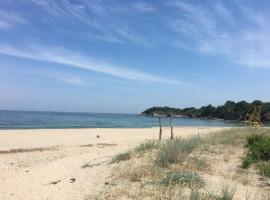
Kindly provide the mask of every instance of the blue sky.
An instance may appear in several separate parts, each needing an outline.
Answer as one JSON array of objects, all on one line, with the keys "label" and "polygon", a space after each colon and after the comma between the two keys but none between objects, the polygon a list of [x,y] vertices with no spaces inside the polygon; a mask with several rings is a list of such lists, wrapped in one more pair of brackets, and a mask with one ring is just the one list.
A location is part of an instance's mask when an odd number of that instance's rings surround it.
[{"label": "blue sky", "polygon": [[116,0],[0,0],[0,109],[25,110],[69,111],[137,113],[151,106],[172,106],[176,107],[199,106],[210,104],[217,105],[223,104],[227,100],[244,100],[251,101],[255,99],[270,101],[270,1],[254,1],[235,0],[227,1],[157,0],[139,1]]}]

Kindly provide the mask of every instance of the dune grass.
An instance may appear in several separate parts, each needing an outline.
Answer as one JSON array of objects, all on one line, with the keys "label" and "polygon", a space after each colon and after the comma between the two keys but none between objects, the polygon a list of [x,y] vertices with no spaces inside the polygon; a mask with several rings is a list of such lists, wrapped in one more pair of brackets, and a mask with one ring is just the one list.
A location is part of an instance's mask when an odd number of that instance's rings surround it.
[{"label": "dune grass", "polygon": [[177,171],[173,172],[168,172],[161,182],[163,185],[167,186],[174,185],[178,185],[187,187],[192,188],[200,188],[204,187],[205,184],[203,178],[199,175],[197,173],[186,171]]},{"label": "dune grass", "polygon": [[148,140],[150,141],[147,141],[143,143],[142,143],[138,146],[135,148],[135,152],[136,152],[142,155],[145,153],[154,149],[158,149],[160,146],[160,142],[152,140]]},{"label": "dune grass", "polygon": [[[227,129],[214,133],[203,136],[193,136],[185,138],[175,138],[174,140],[156,141],[147,141],[141,144],[134,149],[114,156],[112,160],[116,163],[124,161],[117,170],[115,178],[116,181],[124,182],[131,185],[126,187],[126,189],[119,187],[118,192],[113,194],[115,198],[123,195],[128,198],[142,199],[147,197],[151,199],[175,199],[198,200],[231,200],[234,198],[236,191],[235,187],[230,187],[226,185],[217,192],[209,192],[207,189],[208,186],[203,174],[210,174],[216,172],[211,172],[211,168],[212,156],[223,157],[225,154],[228,155],[222,162],[226,162],[230,165],[230,154],[234,154],[233,151],[239,151],[243,152],[246,148],[246,154],[243,159],[243,161],[248,158],[252,161],[249,165],[254,165],[258,169],[258,173],[265,177],[270,177],[270,165],[268,162],[268,157],[270,153],[268,150],[268,140],[270,136],[270,129],[261,129],[236,128],[232,129]],[[130,197],[130,188],[137,187]],[[236,172],[238,176],[245,176],[246,172],[241,174]],[[230,178],[235,182],[241,179]],[[245,170],[239,167],[234,170]],[[260,145],[254,146],[259,141]],[[228,148],[232,150],[226,153]],[[239,165],[241,166],[241,158],[240,161]],[[263,135],[262,139],[260,135]]]},{"label": "dune grass", "polygon": [[157,166],[164,167],[168,166],[170,164],[176,163],[180,164],[184,162],[192,151],[193,150],[201,144],[203,143],[203,138],[199,136],[192,136],[194,137],[186,138],[177,138],[173,140],[169,140],[165,142],[165,143],[161,145],[158,151],[157,156],[155,160],[155,163]]},{"label": "dune grass", "polygon": [[112,159],[111,163],[117,163],[123,161],[129,160],[130,159],[132,154],[131,151],[127,151],[129,152],[120,153],[114,156]]}]

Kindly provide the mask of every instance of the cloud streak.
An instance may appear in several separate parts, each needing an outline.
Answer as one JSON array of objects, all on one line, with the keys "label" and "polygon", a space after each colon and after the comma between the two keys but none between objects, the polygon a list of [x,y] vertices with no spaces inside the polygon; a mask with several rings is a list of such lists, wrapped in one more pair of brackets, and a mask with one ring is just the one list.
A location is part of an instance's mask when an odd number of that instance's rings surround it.
[{"label": "cloud streak", "polygon": [[183,1],[176,1],[173,5],[184,13],[176,18],[171,20],[170,27],[175,31],[185,35],[192,41],[192,49],[204,54],[221,55],[234,62],[246,66],[260,68],[270,68],[270,22],[267,20],[270,16],[265,10],[256,11],[249,5],[244,4],[239,1],[235,7],[238,13],[232,12],[220,1],[209,5],[201,3],[193,4]]},{"label": "cloud streak", "polygon": [[155,10],[155,8],[151,5],[147,3],[143,2],[137,2],[134,4],[134,8],[139,11],[142,12],[151,12]]},{"label": "cloud streak", "polygon": [[[0,7],[0,29],[6,29],[14,26],[17,24],[31,23],[33,30],[39,26],[38,32],[49,32],[52,34],[65,33],[74,37],[78,37],[77,32],[73,30],[79,29],[80,39],[88,42],[97,41],[107,43],[116,43],[122,45],[146,47],[146,48],[165,47],[177,48],[207,55],[214,55],[221,56],[234,63],[249,67],[260,68],[270,68],[270,20],[269,22],[270,15],[266,7],[261,6],[259,9],[250,3],[242,1],[233,1],[229,3],[223,0],[211,2],[207,1],[193,2],[184,0],[159,1],[157,3],[141,0],[117,4],[112,1],[101,1],[91,0],[87,1],[51,0],[30,0],[24,1],[20,0],[20,4],[26,7],[33,8],[36,12],[28,12],[27,9],[21,12],[7,11]],[[53,30],[43,30],[42,27],[49,27]],[[57,35],[54,37],[62,37],[62,35]]]},{"label": "cloud streak", "polygon": [[154,83],[174,85],[184,86],[186,83],[173,79],[158,76],[126,68],[117,66],[91,58],[87,56],[75,53],[62,48],[58,48],[41,46],[34,46],[34,45],[26,47],[22,49],[12,47],[12,46],[1,44],[0,47],[0,54],[12,56],[21,58],[47,62],[66,65],[69,66],[82,69],[89,70],[102,73],[113,76],[130,80],[147,82]]},{"label": "cloud streak", "polygon": [[14,12],[10,12],[4,11],[0,9],[0,28],[4,28],[4,29],[13,27],[16,24],[24,24],[28,22],[24,19],[24,17],[19,14]]}]

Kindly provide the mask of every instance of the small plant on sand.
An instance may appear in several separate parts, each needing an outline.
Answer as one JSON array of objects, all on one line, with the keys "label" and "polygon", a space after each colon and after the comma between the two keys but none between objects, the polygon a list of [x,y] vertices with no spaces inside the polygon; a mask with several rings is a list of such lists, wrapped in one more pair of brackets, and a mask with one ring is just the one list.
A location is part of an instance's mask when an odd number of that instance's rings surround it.
[{"label": "small plant on sand", "polygon": [[185,139],[181,138],[177,138],[174,140],[169,140],[164,143],[159,149],[156,160],[155,161],[156,164],[161,167],[165,167],[169,164],[176,163],[182,163],[192,151],[193,150],[201,144],[203,143],[203,139],[199,136],[195,136],[190,138]]},{"label": "small plant on sand", "polygon": [[216,197],[217,200],[232,200],[234,195],[236,191],[234,188],[230,188],[227,184],[225,187],[223,187],[222,191],[221,196]]},{"label": "small plant on sand", "polygon": [[206,160],[198,156],[194,156],[192,159],[195,167],[197,170],[201,170],[209,168],[209,165],[206,161]]},{"label": "small plant on sand", "polygon": [[112,159],[111,163],[113,163],[123,161],[129,160],[131,157],[131,152],[129,151],[127,152],[121,153],[114,156]]},{"label": "small plant on sand", "polygon": [[163,179],[161,183],[166,186],[176,185],[180,185],[185,187],[194,188],[200,188],[204,187],[205,184],[203,178],[196,173],[184,171],[177,171],[173,172],[168,172],[164,178]]}]

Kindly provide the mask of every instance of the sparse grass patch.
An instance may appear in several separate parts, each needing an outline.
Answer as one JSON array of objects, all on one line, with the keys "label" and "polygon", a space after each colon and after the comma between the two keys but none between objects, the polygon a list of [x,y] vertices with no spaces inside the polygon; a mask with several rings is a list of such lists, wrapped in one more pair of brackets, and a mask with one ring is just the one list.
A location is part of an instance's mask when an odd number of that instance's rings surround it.
[{"label": "sparse grass patch", "polygon": [[206,160],[201,157],[197,156],[194,156],[192,159],[195,167],[197,170],[201,170],[209,168],[209,165]]},{"label": "sparse grass patch", "polygon": [[237,145],[242,143],[245,139],[247,135],[251,133],[251,129],[237,128],[234,128],[230,129],[225,129],[221,131],[212,133],[207,136],[206,141],[206,143],[213,145],[221,145],[219,144],[228,145]]},{"label": "sparse grass patch", "polygon": [[248,185],[250,182],[249,178],[249,174],[248,170],[240,168],[237,168],[235,171],[234,175],[232,176],[232,180],[236,180],[242,184],[244,185]]},{"label": "sparse grass patch", "polygon": [[168,165],[173,163],[177,163],[181,164],[193,150],[201,144],[203,143],[203,138],[199,136],[192,136],[194,137],[182,139],[184,138],[177,138],[174,140],[167,140],[159,149],[155,162],[157,166],[164,167],[168,166]]},{"label": "sparse grass patch", "polygon": [[267,162],[260,162],[256,165],[259,170],[260,175],[263,177],[268,177],[269,179],[270,175],[270,163],[269,161]]},{"label": "sparse grass patch", "polygon": [[135,152],[137,152],[141,154],[142,155],[148,151],[150,151],[154,149],[157,149],[160,145],[161,144],[157,141],[150,140],[148,141],[147,141],[143,143],[142,143],[138,146],[135,148]]},{"label": "sparse grass patch", "polygon": [[197,173],[184,171],[176,171],[174,172],[168,172],[161,182],[163,185],[168,186],[174,185],[178,185],[191,188],[200,188],[204,187],[205,184],[203,178],[199,175]]},{"label": "sparse grass patch", "polygon": [[[270,129],[255,129],[236,128],[232,129],[226,129],[219,132],[203,135],[203,137],[197,136],[186,138],[177,138],[173,140],[153,141],[149,140],[139,145],[131,151],[119,154],[114,157],[112,162],[127,161],[122,162],[118,165],[114,174],[111,178],[113,185],[106,185],[107,192],[104,193],[104,199],[167,199],[174,200],[178,199],[189,200],[231,200],[243,193],[246,188],[251,188],[252,200],[258,186],[261,182],[259,176],[253,168],[249,169],[240,168],[247,138],[255,134],[258,135],[266,133],[270,136]],[[253,156],[245,156],[248,158],[245,162],[250,162],[249,166],[252,164],[259,169],[261,175],[265,177],[270,176],[270,162],[268,163],[267,159],[254,162]],[[220,192],[220,182],[225,181],[229,183],[240,185],[235,196],[236,190],[232,187],[224,186]],[[267,156],[269,152],[261,152],[260,154],[256,154],[259,158]],[[265,192],[265,185],[260,188]],[[256,150],[261,149],[260,144]],[[246,149],[248,155],[250,150]],[[257,200],[263,198],[253,198]]]},{"label": "sparse grass patch", "polygon": [[131,157],[131,152],[129,151],[127,152],[126,152],[118,154],[112,158],[111,164],[112,163],[118,162],[117,163],[121,161],[125,161],[130,159]]},{"label": "sparse grass patch", "polygon": [[153,180],[153,178],[155,175],[155,170],[151,165],[147,165],[144,161],[140,162],[141,161],[134,162],[134,160],[131,160],[124,164],[119,170],[118,177],[126,179],[132,182],[138,182],[142,180],[142,178],[147,177],[151,177]]},{"label": "sparse grass patch", "polygon": [[218,197],[215,199],[220,200],[232,200],[234,195],[236,191],[235,189],[230,187],[227,185],[224,187],[223,188],[220,196],[216,196]]}]

